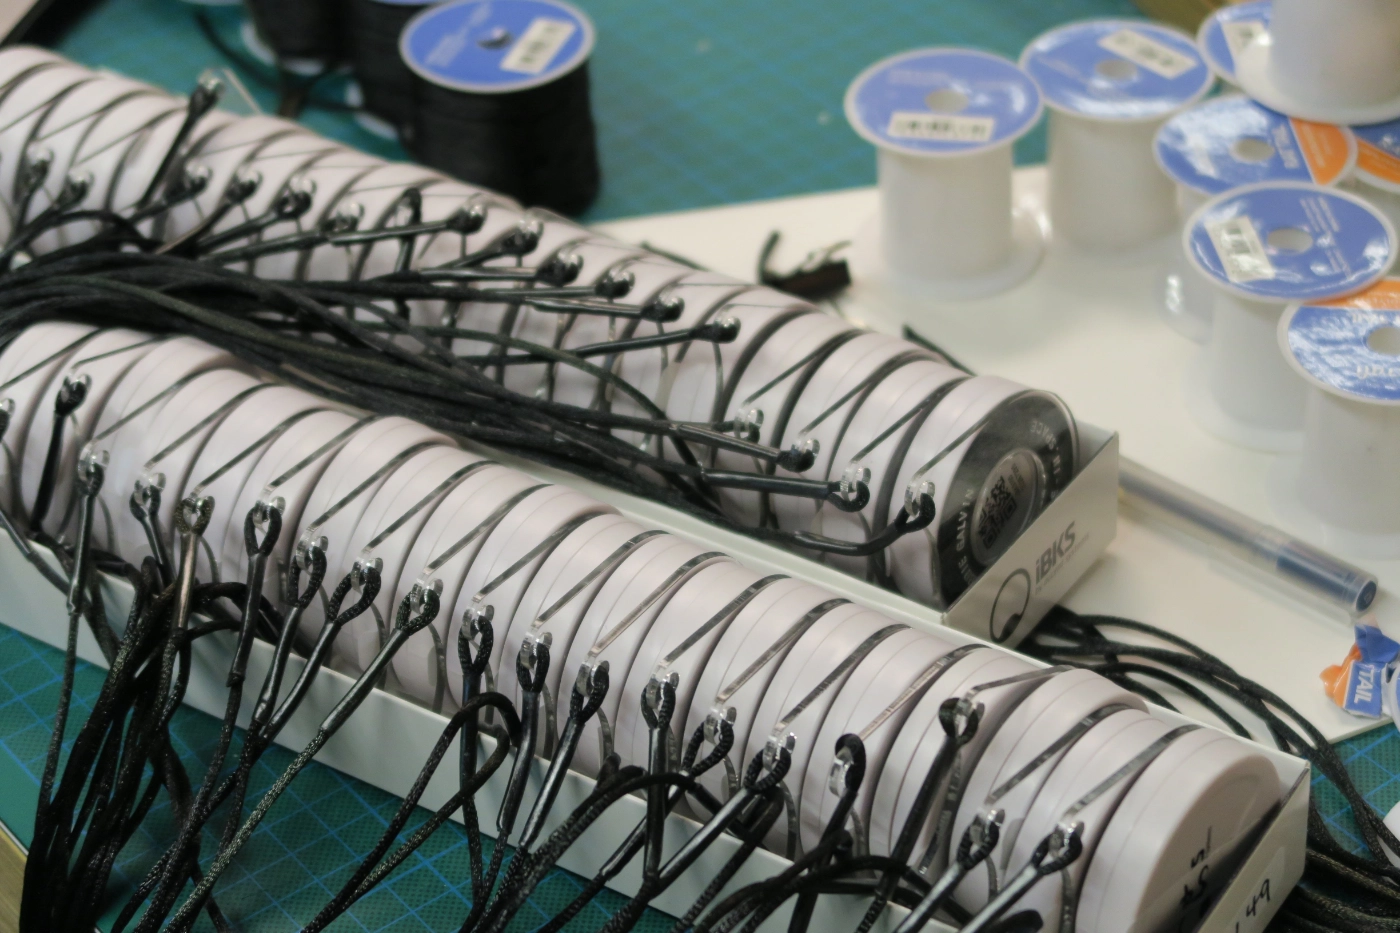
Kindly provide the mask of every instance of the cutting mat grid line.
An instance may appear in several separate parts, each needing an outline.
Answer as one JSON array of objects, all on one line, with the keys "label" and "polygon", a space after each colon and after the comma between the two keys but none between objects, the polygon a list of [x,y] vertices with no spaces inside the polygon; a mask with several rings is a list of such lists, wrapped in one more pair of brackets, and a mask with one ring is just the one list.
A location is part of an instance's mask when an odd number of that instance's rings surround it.
[{"label": "cutting mat grid line", "polygon": [[[1014,57],[1039,33],[1068,21],[1091,17],[1139,17],[1130,0],[952,0],[935,4],[905,0],[872,0],[859,4],[744,3],[739,0],[640,4],[630,0],[575,0],[597,25],[597,44],[589,67],[604,182],[601,197],[583,218],[592,221],[866,185],[875,181],[873,149],[848,127],[841,107],[848,82],[870,63],[918,45],[967,45]],[[176,0],[105,0],[64,38],[58,49],[83,63],[105,67],[184,93],[204,68],[227,64],[196,27],[192,5]],[[302,121],[317,131],[384,157],[403,158],[401,147],[369,134],[343,112],[311,108]],[[241,49],[237,8],[205,8],[221,37]],[[1020,163],[1044,161],[1044,125],[1016,144]],[[244,71],[242,77],[265,111],[275,111],[275,95]],[[316,93],[342,101],[344,83],[330,79]]]},{"label": "cutting mat grid line", "polygon": [[[274,933],[300,929],[355,870],[362,854],[373,846],[399,805],[398,798],[314,761],[286,791],[220,883],[218,901],[228,918],[244,933]],[[0,818],[26,845],[32,840],[32,819],[61,679],[63,652],[0,625],[0,777]],[[470,860],[465,830],[451,822],[438,831],[378,889],[355,906],[331,929],[349,931],[455,931],[470,908],[467,886]],[[168,804],[157,805],[113,868],[113,890],[122,894],[103,919],[107,929],[125,898],[174,835]],[[197,785],[220,729],[216,718],[183,707],[171,723],[174,748]],[[583,880],[560,869],[546,879],[510,928],[513,933],[531,933],[560,911],[583,887]],[[102,685],[103,671],[81,661],[77,666],[70,738],[87,715]],[[293,752],[274,746],[255,767],[248,795],[249,810],[293,759]],[[577,933],[598,929],[625,901],[621,896],[607,890],[565,929]],[[672,925],[669,917],[651,910],[637,927],[643,933],[658,933]],[[406,837],[431,814],[420,806],[400,837]],[[217,834],[204,833],[205,863],[217,842]],[[196,929],[213,931],[207,916]],[[222,810],[209,825],[222,828]],[[483,840],[488,859],[492,850],[489,837]],[[241,730],[230,757],[241,744]]]}]

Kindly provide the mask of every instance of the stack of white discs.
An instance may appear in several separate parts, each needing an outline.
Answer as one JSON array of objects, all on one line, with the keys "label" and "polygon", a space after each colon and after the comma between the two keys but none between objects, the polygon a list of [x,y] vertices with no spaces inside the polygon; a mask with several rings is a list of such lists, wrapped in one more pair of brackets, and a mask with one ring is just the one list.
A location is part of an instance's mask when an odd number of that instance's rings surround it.
[{"label": "stack of white discs", "polygon": [[[664,303],[681,313],[669,326],[645,318],[561,313],[526,304],[410,302],[413,323],[456,326],[569,350],[713,323],[738,325],[736,340],[710,345],[692,343],[593,356],[653,402],[654,410],[583,371],[553,363],[489,366],[490,375],[524,395],[643,418],[658,410],[671,421],[746,425],[769,448],[809,450],[816,463],[802,477],[832,482],[868,476],[870,503],[850,516],[815,501],[727,488],[717,494],[721,509],[746,524],[816,532],[860,544],[899,519],[911,481],[934,496],[937,518],[923,536],[899,541],[889,554],[838,560],[845,568],[897,586],[936,607],[948,606],[1072,480],[1079,460],[1072,415],[1052,396],[989,377],[967,378],[909,342],[858,331],[797,298],[689,267],[420,167],[387,163],[316,136],[298,125],[269,117],[236,118],[216,111],[195,127],[173,170],[200,169],[209,181],[198,197],[152,216],[147,227],[168,240],[201,230],[218,235],[267,214],[282,197],[305,195],[311,206],[302,214],[220,244],[232,251],[338,223],[373,231],[413,220],[407,195],[416,191],[421,222],[439,222],[465,211],[483,222],[473,233],[446,231],[418,238],[412,266],[433,268],[515,237],[539,241],[522,259],[506,254],[491,263],[537,265],[559,259],[580,270],[573,286],[591,286],[631,308]],[[87,204],[123,210],[139,202],[152,186],[168,146],[185,117],[181,100],[69,64],[46,52],[20,48],[0,52],[0,195],[14,200],[14,166],[44,146],[52,165],[42,194],[30,199],[21,223],[54,197],[70,166],[92,175]],[[254,257],[235,264],[266,278],[311,280],[366,279],[395,271],[400,241],[392,238],[355,246],[331,245]],[[146,535],[123,500],[135,478],[172,483],[171,470],[192,468],[174,451],[168,469],[113,446],[121,492],[103,493],[114,535],[136,543]],[[707,453],[705,465],[729,471],[773,472],[772,464],[721,451]],[[981,534],[974,561],[950,546],[970,516]],[[620,436],[667,456],[678,455],[672,443],[631,430]],[[498,343],[457,339],[453,352],[466,356],[501,353]],[[254,193],[216,218],[232,184],[258,181]],[[148,411],[121,428],[123,438],[149,432]],[[63,227],[34,247],[55,246],[78,233]],[[337,514],[332,531],[345,531],[350,518]],[[170,531],[169,494],[161,517]],[[24,113],[6,124],[7,106]],[[353,563],[357,549],[335,555]],[[314,608],[305,624],[320,624]]]},{"label": "stack of white discs", "polygon": [[[54,470],[55,496],[41,527],[70,534],[77,452],[107,462],[99,541],[133,563],[151,554],[153,537],[178,555],[172,516],[177,503],[197,495],[212,500],[211,519],[195,552],[200,580],[241,579],[247,572],[246,534],[261,540],[270,508],[284,517],[264,593],[285,609],[289,563],[318,548],[326,557],[325,595],[349,577],[353,589],[377,573],[381,589],[368,609],[338,633],[330,663],[351,674],[365,669],[417,592],[438,592],[440,613],[393,658],[390,687],[436,710],[452,709],[463,699],[457,640],[488,620],[495,635],[488,682],[518,700],[521,668],[535,676],[547,646],[550,671],[543,681],[544,750],[553,750],[576,688],[605,671],[612,687],[584,731],[572,766],[595,776],[613,754],[624,764],[647,765],[653,740],[641,710],[646,697],[671,684],[677,698],[665,746],[670,768],[694,734],[734,733],[729,758],[702,778],[714,795],[726,800],[751,762],[787,754],[790,813],[777,823],[766,843],[781,853],[814,846],[833,814],[849,761],[837,752],[837,739],[852,733],[865,743],[866,769],[850,825],[871,853],[889,854],[907,822],[917,839],[911,859],[925,874],[940,872],[964,827],[991,805],[1008,816],[993,878],[1015,868],[1030,833],[1046,833],[1066,804],[1168,731],[1138,700],[1090,671],[1042,670],[999,649],[909,627],[815,586],[778,575],[762,577],[723,554],[630,521],[597,500],[487,460],[406,418],[361,418],[302,391],[277,384],[191,337],[154,339],[134,332],[46,322],[24,330],[0,355],[0,380],[11,416],[8,514],[22,527],[30,516],[46,470]],[[1179,881],[1181,855],[1209,836],[1219,877],[1280,790],[1271,763],[1233,738],[1204,730],[1165,749],[1084,813],[1086,857],[1074,868],[1086,910],[1101,918],[1084,929],[1121,930],[1123,917],[1164,909],[1161,893]],[[1047,418],[1046,399],[961,377],[925,358],[888,368],[917,392],[951,384],[944,400],[908,425],[910,462],[957,491],[962,465],[994,456],[973,443],[955,464],[922,466],[941,436],[961,432],[1005,398],[1028,418]],[[979,729],[935,787],[929,810],[914,815],[914,802],[947,738],[941,713],[949,700],[978,711]],[[61,442],[50,457],[58,390],[79,378],[89,386],[87,400],[57,426]],[[1036,466],[1016,456],[990,464],[1001,485],[1034,484]],[[161,507],[144,527],[126,504],[141,489],[160,491]],[[1093,730],[1064,739],[1059,757],[1039,753],[1086,716],[1109,716]],[[317,598],[302,620],[303,647],[318,640],[326,616]],[[1010,794],[992,792],[1039,755],[1044,763]],[[973,523],[995,521],[1003,528],[1019,519],[983,502]],[[971,910],[986,899],[976,882],[959,896]],[[897,360],[884,346],[857,336],[874,359]],[[1108,752],[1108,726],[1128,721],[1134,717]],[[1112,858],[1090,858],[1095,844]]]}]

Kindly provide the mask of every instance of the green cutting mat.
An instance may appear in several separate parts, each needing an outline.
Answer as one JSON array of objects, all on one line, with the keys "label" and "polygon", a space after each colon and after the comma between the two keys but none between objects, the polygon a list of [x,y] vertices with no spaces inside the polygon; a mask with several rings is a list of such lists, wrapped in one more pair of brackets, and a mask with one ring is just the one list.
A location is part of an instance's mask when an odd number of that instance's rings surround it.
[{"label": "green cutting mat", "polygon": [[[867,0],[857,3],[733,0],[641,3],[636,0],[575,0],[595,22],[599,39],[590,66],[604,180],[603,193],[585,219],[598,220],[873,184],[874,151],[848,127],[841,105],[849,80],[877,59],[911,47],[946,44],[972,45],[1016,57],[1027,42],[1045,29],[1080,17],[1137,15],[1129,0]],[[78,61],[110,68],[176,90],[186,90],[205,66],[226,64],[193,25],[191,6],[178,0],[105,0],[59,47]],[[367,134],[341,113],[310,111],[304,122],[353,145],[390,156],[398,149]],[[221,35],[237,44],[241,14],[235,9],[210,10]],[[1021,162],[1043,160],[1044,129],[1022,139],[1016,151]],[[274,94],[258,90],[265,107],[272,110]],[[257,89],[256,75],[246,74],[249,89]]]},{"label": "green cutting mat", "polygon": [[[216,890],[220,906],[237,929],[250,933],[297,930],[314,916],[358,866],[362,855],[373,846],[400,803],[397,798],[315,762],[292,783]],[[0,625],[0,818],[26,846],[32,839],[34,809],[61,680],[63,652]],[[468,913],[468,852],[465,832],[455,823],[448,823],[382,885],[333,926],[333,930],[396,931],[455,931]],[[102,924],[106,930],[129,892],[173,836],[167,806],[160,805],[123,852],[113,874],[113,894],[120,894]],[[220,728],[216,718],[188,709],[179,710],[172,725],[175,747],[195,782],[199,780]],[[560,870],[548,877],[510,928],[515,933],[536,929],[566,905],[581,889],[580,879]],[[99,693],[104,671],[79,661],[74,696],[72,734]],[[249,806],[256,801],[293,759],[291,752],[276,746],[263,757],[250,781]],[[596,930],[625,899],[606,891],[566,929],[577,933]],[[637,928],[645,933],[659,933],[669,927],[671,919],[652,911]],[[405,831],[410,833],[429,813],[421,808]],[[217,842],[206,833],[204,852],[211,852]],[[213,930],[206,916],[196,929]],[[218,816],[210,825],[223,826]]]}]

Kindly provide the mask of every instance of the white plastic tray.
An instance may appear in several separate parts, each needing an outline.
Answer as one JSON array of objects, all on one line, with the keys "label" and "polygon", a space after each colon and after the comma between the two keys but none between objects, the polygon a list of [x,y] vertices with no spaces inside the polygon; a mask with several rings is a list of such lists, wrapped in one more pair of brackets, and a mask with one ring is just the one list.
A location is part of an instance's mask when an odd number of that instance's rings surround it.
[{"label": "white plastic tray", "polygon": [[[1304,867],[1310,768],[1300,759],[1260,746],[1279,770],[1281,806],[1262,829],[1258,842],[1226,886],[1198,933],[1261,933],[1301,875]],[[376,689],[322,751],[317,760],[398,796],[406,792],[447,719],[407,700]],[[59,647],[66,640],[64,596],[44,580],[6,536],[0,534],[0,601],[5,625]],[[599,852],[612,852],[645,816],[645,802],[629,796],[611,809],[560,859],[560,866],[588,876],[597,871]],[[196,642],[186,704],[212,715],[222,716],[227,696],[225,681],[233,636],[223,633]],[[276,742],[299,751],[351,683],[350,677],[325,668]],[[720,866],[736,851],[737,841],[726,836],[718,841],[654,905],[677,916],[694,901]],[[826,897],[813,927],[814,933],[846,933],[856,927],[864,910],[857,898]],[[782,871],[788,863],[773,853],[757,851],[720,895]],[[565,781],[546,833],[588,796],[594,782],[572,772]],[[455,791],[455,768],[449,763],[439,770],[420,800],[422,807],[437,808]],[[477,798],[485,829],[497,807],[508,776],[509,767],[499,770]],[[125,618],[132,595],[127,581],[107,578],[104,595],[110,618]],[[268,642],[256,641],[248,661],[249,682],[261,683],[273,650]],[[667,822],[667,856],[697,829],[696,823],[674,815]],[[95,642],[84,626],[80,631],[79,656],[100,666],[103,662]],[[610,886],[628,895],[638,887],[640,858]],[[905,912],[892,906],[874,927],[874,933],[889,933]],[[761,928],[767,933],[786,929],[788,910],[776,912]],[[536,761],[525,803],[526,810],[543,775],[544,767]],[[945,627],[940,633],[956,645],[978,640]],[[1158,708],[1151,712],[1175,727],[1186,719]],[[256,696],[248,692],[238,721],[246,723]],[[928,933],[952,933],[950,928],[935,922],[927,926]],[[286,677],[296,678],[301,661],[293,657]],[[928,619],[911,619],[912,624],[929,627]],[[492,748],[484,739],[483,758]]]}]

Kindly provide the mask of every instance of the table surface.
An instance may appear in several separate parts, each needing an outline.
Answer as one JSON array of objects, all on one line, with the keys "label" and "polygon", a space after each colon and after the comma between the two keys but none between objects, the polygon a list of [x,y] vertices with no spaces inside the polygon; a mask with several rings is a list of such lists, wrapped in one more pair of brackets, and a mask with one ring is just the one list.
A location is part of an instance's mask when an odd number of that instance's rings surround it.
[{"label": "table surface", "polygon": [[[599,42],[591,65],[594,103],[605,182],[602,195],[584,219],[601,220],[870,184],[875,171],[871,151],[846,125],[840,103],[850,77],[879,57],[916,45],[976,45],[1014,57],[1028,40],[1046,28],[1082,16],[1134,16],[1129,0],[959,0],[936,5],[885,0],[856,5],[720,3],[638,4],[615,0],[578,0],[598,26]],[[299,778],[221,889],[221,904],[243,931],[296,929],[353,868],[353,857],[376,837],[396,804],[392,797],[327,768],[314,766]],[[67,55],[179,91],[189,87],[204,68],[229,65],[195,27],[193,7],[178,0],[104,0],[58,46]],[[0,626],[0,819],[28,839],[35,789],[55,700],[61,654]],[[466,868],[464,835],[453,824],[336,926],[337,930],[454,930],[467,908],[460,891]],[[1384,811],[1400,800],[1400,736],[1390,728],[1351,739],[1340,746],[1367,799]],[[402,157],[398,146],[369,135],[341,111],[312,108],[303,121],[318,131],[386,157]],[[515,929],[532,930],[577,891],[578,879],[558,871],[542,888]],[[200,713],[182,710],[174,726],[182,754],[196,760],[216,735],[216,722]],[[145,866],[164,827],[156,817],[118,865],[117,883],[129,883]],[[1354,839],[1345,802],[1321,780],[1313,786],[1326,819],[1348,838]],[[212,24],[232,45],[239,43],[240,12],[209,7]],[[621,900],[608,893],[570,929],[594,929]],[[1017,144],[1018,162],[1039,162],[1044,152],[1043,128]],[[257,787],[266,786],[291,756],[274,748],[256,774]],[[263,108],[272,108],[274,94],[259,83],[266,73],[239,72]],[[82,666],[78,692],[83,701],[95,695],[101,672]],[[653,913],[641,928],[664,931],[668,919]],[[334,79],[317,93],[339,94]]]}]

